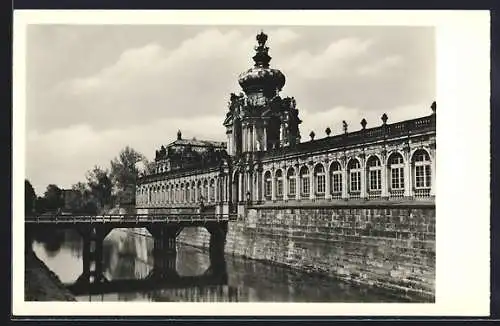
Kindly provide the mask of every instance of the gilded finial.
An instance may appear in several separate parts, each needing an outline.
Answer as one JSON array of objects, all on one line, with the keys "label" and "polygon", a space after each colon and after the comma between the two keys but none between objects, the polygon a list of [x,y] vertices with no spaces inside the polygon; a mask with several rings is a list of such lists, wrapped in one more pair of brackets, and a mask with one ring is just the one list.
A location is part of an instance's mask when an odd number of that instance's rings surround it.
[{"label": "gilded finial", "polygon": [[257,66],[268,67],[269,65],[269,61],[270,63],[271,58],[268,54],[268,52],[269,48],[264,44],[267,42],[268,37],[262,30],[256,37],[258,44],[255,48],[256,53],[253,58],[256,68]]},{"label": "gilded finial", "polygon": [[264,46],[266,42],[268,37],[262,30],[262,28],[260,34],[257,35],[256,38],[257,41],[260,46]]}]

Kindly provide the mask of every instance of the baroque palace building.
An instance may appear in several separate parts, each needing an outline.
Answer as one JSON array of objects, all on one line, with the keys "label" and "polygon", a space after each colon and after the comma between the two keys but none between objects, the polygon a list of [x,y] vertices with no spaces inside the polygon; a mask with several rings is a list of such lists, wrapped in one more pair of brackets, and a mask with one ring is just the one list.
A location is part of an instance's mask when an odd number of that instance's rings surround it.
[{"label": "baroque palace building", "polygon": [[317,140],[311,131],[309,141],[301,142],[299,111],[294,97],[281,98],[279,93],[285,84],[285,77],[282,72],[269,66],[271,58],[266,45],[267,35],[262,32],[256,36],[258,44],[255,48],[254,66],[241,74],[238,81],[244,93],[231,95],[223,125],[226,129],[227,142],[220,142],[184,139],[179,131],[175,141],[157,150],[155,159],[156,167],[155,172],[140,179],[136,191],[136,206],[139,210],[184,209],[201,209],[218,213],[238,212],[248,206],[265,205],[279,206],[326,205],[345,202],[420,200],[434,201],[435,194],[436,148],[436,102],[432,103],[429,116],[388,124],[388,116],[383,113],[379,127],[366,128],[367,122],[363,119],[359,130],[349,131],[345,120],[342,134],[332,135],[329,128],[325,129],[326,137]]}]

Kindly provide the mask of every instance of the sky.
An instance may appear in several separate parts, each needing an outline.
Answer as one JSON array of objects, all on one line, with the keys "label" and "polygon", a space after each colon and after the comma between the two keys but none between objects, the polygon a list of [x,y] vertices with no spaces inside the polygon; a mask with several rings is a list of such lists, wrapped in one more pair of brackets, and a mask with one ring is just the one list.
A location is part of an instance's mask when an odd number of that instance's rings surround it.
[{"label": "sky", "polygon": [[435,33],[433,27],[333,26],[214,26],[157,25],[29,25],[27,32],[26,77],[26,176],[40,196],[51,183],[65,189],[85,178],[85,173],[95,165],[108,169],[112,159],[126,146],[131,146],[152,161],[156,149],[173,141],[179,128],[184,138],[191,138],[226,141],[223,124],[230,93],[242,91],[237,81],[239,74],[252,66],[256,34],[263,30],[267,35],[272,68],[280,69],[287,78],[281,96],[294,96],[303,122],[300,127],[303,142],[309,140],[309,134],[313,129],[317,139],[325,136],[324,130],[329,126],[334,134],[342,132],[342,120],[346,120],[350,131],[360,130],[360,119],[367,119],[367,128],[381,125],[381,114],[388,113],[389,123],[428,115],[436,94]]}]

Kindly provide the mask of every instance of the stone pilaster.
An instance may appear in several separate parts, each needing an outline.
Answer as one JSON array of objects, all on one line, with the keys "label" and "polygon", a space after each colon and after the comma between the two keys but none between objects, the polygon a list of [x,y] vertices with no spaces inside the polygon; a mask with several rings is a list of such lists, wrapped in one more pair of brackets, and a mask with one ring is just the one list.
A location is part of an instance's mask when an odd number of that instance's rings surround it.
[{"label": "stone pilaster", "polygon": [[332,198],[331,191],[331,182],[332,182],[331,178],[330,165],[328,161],[324,161],[326,162],[323,164],[325,172],[325,199],[329,200]]},{"label": "stone pilaster", "polygon": [[273,167],[271,174],[271,200],[274,201],[276,200],[276,181],[275,172],[276,172],[274,168]]},{"label": "stone pilaster", "polygon": [[387,156],[387,152],[384,148],[381,152],[381,197],[384,198],[388,197],[389,190],[388,183],[388,179]]},{"label": "stone pilaster", "polygon": [[238,179],[239,177],[238,184],[238,202],[243,202],[243,181],[244,183],[243,176],[243,172],[239,172],[241,173],[238,173]]},{"label": "stone pilaster", "polygon": [[404,182],[405,182],[404,187],[404,196],[407,197],[411,197],[412,195],[412,183],[411,162],[411,155],[409,145],[404,148]]},{"label": "stone pilaster", "polygon": [[342,199],[347,200],[348,198],[348,188],[349,182],[347,164],[347,157],[345,156],[341,158],[342,178]]},{"label": "stone pilaster", "polygon": [[361,174],[360,179],[361,188],[360,186],[360,198],[364,198],[368,197],[367,194],[367,173],[366,160],[366,156],[364,153],[360,155]]},{"label": "stone pilaster", "polygon": [[296,174],[295,172],[296,184],[296,191],[295,195],[297,202],[299,199],[300,201],[302,188],[301,183],[300,170],[300,166],[297,162],[297,164],[295,164],[295,168]]},{"label": "stone pilaster", "polygon": [[288,181],[287,172],[287,168],[286,166],[282,168],[282,176],[283,194],[283,200],[286,201],[288,200]]},{"label": "stone pilaster", "polygon": [[436,186],[436,143],[434,142],[430,144],[430,149],[431,169],[431,181],[430,196],[435,196]]},{"label": "stone pilaster", "polygon": [[314,167],[312,164],[308,164],[309,172],[309,182],[310,186],[309,198],[310,200],[314,200],[316,198],[315,179],[314,171]]}]

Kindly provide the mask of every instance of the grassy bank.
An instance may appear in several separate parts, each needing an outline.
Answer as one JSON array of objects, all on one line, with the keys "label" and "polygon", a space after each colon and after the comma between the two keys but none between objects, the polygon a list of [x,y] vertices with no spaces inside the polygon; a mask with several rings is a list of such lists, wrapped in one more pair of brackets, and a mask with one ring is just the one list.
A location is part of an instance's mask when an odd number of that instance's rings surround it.
[{"label": "grassy bank", "polygon": [[24,282],[25,286],[25,301],[76,301],[75,297],[67,290],[56,275],[31,251],[27,251],[25,254],[25,278]]}]

